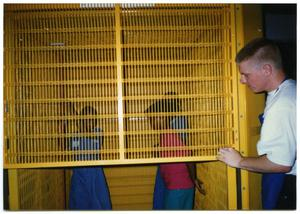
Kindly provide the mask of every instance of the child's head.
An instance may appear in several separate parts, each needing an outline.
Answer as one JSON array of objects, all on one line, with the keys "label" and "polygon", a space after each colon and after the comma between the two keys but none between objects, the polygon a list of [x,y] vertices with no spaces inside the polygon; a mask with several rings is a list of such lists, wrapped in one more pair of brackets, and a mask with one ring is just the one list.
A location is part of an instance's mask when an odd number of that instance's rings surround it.
[{"label": "child's head", "polygon": [[[95,127],[97,127],[97,119],[93,118],[89,119],[86,118],[82,118],[80,122],[80,131],[83,132],[93,132]],[[86,106],[81,110],[80,115],[82,116],[93,115],[97,115],[97,113],[96,109],[90,106]]]},{"label": "child's head", "polygon": [[[178,112],[179,110],[179,106],[173,104],[175,103],[168,100],[159,100],[154,103],[146,109],[145,113],[150,113],[169,112]],[[170,121],[172,118],[172,117],[167,115],[165,116],[149,116],[150,123],[153,129],[157,130],[169,128]]]},{"label": "child's head", "polygon": [[[167,96],[171,96],[173,97],[168,99],[168,100],[170,103],[170,105],[175,106],[176,106],[176,110],[181,111],[181,108],[182,104],[180,98],[177,98],[177,96],[176,92],[170,91],[164,94]],[[173,98],[174,97],[176,98]]]}]

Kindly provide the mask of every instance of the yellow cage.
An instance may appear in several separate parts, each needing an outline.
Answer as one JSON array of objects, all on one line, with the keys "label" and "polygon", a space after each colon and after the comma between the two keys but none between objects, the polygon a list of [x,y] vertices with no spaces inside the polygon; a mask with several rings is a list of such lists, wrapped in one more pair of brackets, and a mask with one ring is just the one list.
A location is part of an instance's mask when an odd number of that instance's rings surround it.
[{"label": "yellow cage", "polygon": [[[198,208],[215,209],[237,209],[236,181],[235,170],[227,168],[222,163],[212,162],[202,162],[215,160],[219,147],[230,146],[240,150],[240,115],[244,110],[240,109],[238,75],[234,59],[237,50],[242,45],[243,33],[236,30],[243,25],[237,19],[242,17],[241,7],[231,4],[79,4],[6,4],[4,27],[4,168],[9,169],[12,177],[17,176],[14,182],[20,184],[23,174],[32,172],[31,176],[36,185],[45,185],[34,181],[49,171],[39,169],[27,171],[21,168],[69,167],[95,165],[108,165],[149,164],[165,162],[192,161],[198,162],[197,169],[207,173],[198,172],[198,177],[207,181],[211,179],[222,185],[221,193],[211,185],[206,188],[210,193],[207,198],[221,195],[220,203],[216,205],[208,201],[206,205],[195,202]],[[161,133],[171,133],[186,134],[185,149],[190,152],[186,157],[178,156],[176,147],[157,147]],[[173,129],[153,130],[149,122],[148,117],[160,117],[185,118],[188,124],[184,127]],[[147,108],[158,100],[177,101],[180,105],[180,110],[165,113],[145,112]],[[100,139],[101,144],[85,148],[76,147],[76,140],[87,137]],[[105,168],[110,189],[118,185],[111,180],[117,173],[114,167]],[[139,174],[140,166],[134,168],[132,173],[140,175],[144,180],[154,179],[155,166],[147,166],[152,173],[145,176]],[[129,203],[115,206],[116,209],[140,209]],[[95,123],[95,132],[85,131],[89,123]],[[29,209],[18,202],[14,207],[18,209]],[[84,107],[91,107],[95,112],[83,112]],[[42,209],[47,207],[36,204],[30,208]],[[161,152],[169,152],[170,157],[160,157]],[[139,207],[148,209],[152,201],[147,199],[147,205]],[[112,192],[112,201],[121,201]],[[149,190],[153,187],[153,182],[146,181]],[[22,186],[15,192],[21,196]],[[61,209],[62,204],[56,204],[54,208]],[[52,186],[56,182],[54,174],[54,181],[49,181]],[[213,170],[218,170],[216,179]],[[148,197],[152,193],[147,190]],[[141,190],[141,194],[147,194]]]}]

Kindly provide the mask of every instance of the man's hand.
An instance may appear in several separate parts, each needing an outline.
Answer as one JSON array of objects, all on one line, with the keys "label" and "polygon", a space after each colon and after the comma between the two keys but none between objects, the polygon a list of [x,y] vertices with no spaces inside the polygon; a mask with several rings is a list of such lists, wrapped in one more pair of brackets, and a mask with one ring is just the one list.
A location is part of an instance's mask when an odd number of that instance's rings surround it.
[{"label": "man's hand", "polygon": [[240,168],[240,163],[243,159],[239,152],[232,148],[221,148],[218,153],[217,159],[223,162],[232,167],[239,168]]}]

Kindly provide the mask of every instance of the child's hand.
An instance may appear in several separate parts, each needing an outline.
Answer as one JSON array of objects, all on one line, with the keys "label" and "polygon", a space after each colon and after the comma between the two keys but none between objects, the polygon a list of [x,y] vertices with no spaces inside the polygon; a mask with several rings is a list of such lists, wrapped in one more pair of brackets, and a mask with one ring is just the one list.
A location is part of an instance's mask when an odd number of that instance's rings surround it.
[{"label": "child's hand", "polygon": [[204,183],[197,178],[194,180],[194,182],[195,186],[201,194],[206,195],[206,192],[204,188]]}]

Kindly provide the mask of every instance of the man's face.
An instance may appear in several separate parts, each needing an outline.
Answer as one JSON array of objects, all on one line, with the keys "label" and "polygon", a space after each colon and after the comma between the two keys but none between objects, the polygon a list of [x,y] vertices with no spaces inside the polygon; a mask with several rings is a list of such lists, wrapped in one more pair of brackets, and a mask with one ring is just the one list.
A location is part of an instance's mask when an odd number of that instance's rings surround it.
[{"label": "man's face", "polygon": [[246,84],[254,93],[259,93],[265,91],[265,89],[267,78],[268,77],[263,74],[263,71],[260,65],[254,62],[254,60],[250,59],[243,61],[239,64],[239,68],[241,77],[240,76],[240,81],[242,84]]}]

